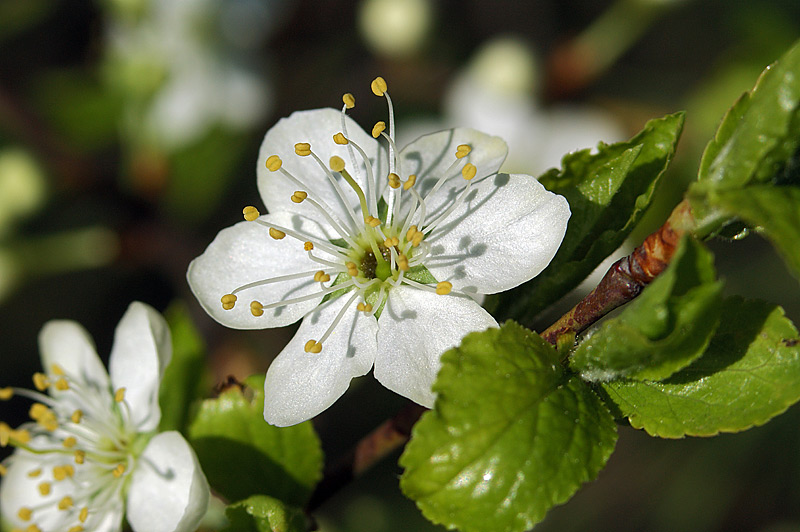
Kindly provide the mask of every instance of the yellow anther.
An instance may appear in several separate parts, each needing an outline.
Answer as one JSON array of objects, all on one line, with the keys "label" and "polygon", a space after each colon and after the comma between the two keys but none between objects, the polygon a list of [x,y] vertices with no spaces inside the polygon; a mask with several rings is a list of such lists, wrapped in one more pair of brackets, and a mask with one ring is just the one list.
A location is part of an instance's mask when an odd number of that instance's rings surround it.
[{"label": "yellow anther", "polygon": [[378,121],[374,126],[371,133],[374,138],[378,138],[382,132],[386,129],[386,123],[383,121]]},{"label": "yellow anther", "polygon": [[308,194],[304,191],[295,191],[293,195],[289,198],[295,203],[301,203],[307,198]]},{"label": "yellow anther", "polygon": [[373,304],[365,303],[361,302],[363,303],[358,303],[357,308],[358,311],[367,312],[371,312],[373,308]]},{"label": "yellow anther", "polygon": [[29,409],[29,416],[34,420],[38,420],[46,416],[51,412],[49,408],[45,405],[41,403],[33,403]]},{"label": "yellow anther", "polygon": [[42,474],[42,469],[38,468],[28,472],[27,475],[30,478],[36,478]]},{"label": "yellow anther", "polygon": [[65,376],[66,374],[62,367],[59,365],[55,363],[51,365],[51,372],[56,375],[59,376]]},{"label": "yellow anther", "polygon": [[355,263],[353,262],[348,262],[344,265],[347,267],[348,273],[351,276],[357,276],[358,274],[358,269]]},{"label": "yellow anther", "polygon": [[113,476],[116,478],[120,478],[125,473],[126,467],[124,464],[118,464],[112,471]]},{"label": "yellow anther", "polygon": [[379,76],[374,79],[371,84],[371,89],[373,93],[377,96],[383,96],[385,92],[386,92],[388,88],[386,82],[383,78]]},{"label": "yellow anther", "polygon": [[321,270],[316,272],[314,276],[314,280],[318,282],[326,282],[330,280],[330,275],[327,274],[323,271]]},{"label": "yellow anther", "polygon": [[333,137],[334,142],[339,145],[347,145],[349,142],[342,132],[337,132]]},{"label": "yellow anther", "polygon": [[55,466],[52,471],[53,477],[56,481],[62,481],[66,479],[68,475],[66,470],[64,466]]},{"label": "yellow anther", "polygon": [[450,293],[452,289],[452,284],[447,281],[443,281],[436,284],[436,294],[441,295],[446,295]]},{"label": "yellow anther", "polygon": [[417,233],[418,229],[417,225],[411,225],[406,234],[406,241],[411,241],[416,233]]},{"label": "yellow anther", "polygon": [[304,243],[304,250],[307,251],[311,251],[315,248],[312,242],[308,241],[305,242]]},{"label": "yellow anther", "polygon": [[70,417],[71,421],[76,424],[78,423],[82,420],[83,414],[82,410],[78,410],[80,409],[74,411]]},{"label": "yellow anther", "polygon": [[466,144],[462,144],[457,147],[457,148],[455,156],[460,159],[466,157],[471,151],[471,146]]},{"label": "yellow anther", "polygon": [[273,239],[278,240],[283,239],[286,235],[284,232],[272,227],[270,228],[269,229],[269,234]]},{"label": "yellow anther", "polygon": [[10,440],[12,434],[12,430],[9,425],[4,422],[0,422],[0,447],[6,447]]},{"label": "yellow anther", "polygon": [[79,520],[81,523],[85,523],[88,518],[89,512],[89,511],[88,507],[83,507],[80,512],[79,515]]},{"label": "yellow anther", "polygon": [[277,155],[272,155],[266,159],[266,168],[272,172],[276,171],[280,169],[282,165],[282,159]]},{"label": "yellow anther", "polygon": [[72,507],[74,503],[73,499],[69,496],[65,496],[59,501],[58,505],[58,509],[64,511],[62,510],[67,510]]},{"label": "yellow anther", "polygon": [[225,310],[230,310],[234,308],[235,304],[238,299],[236,295],[232,294],[227,294],[221,297],[222,308]]},{"label": "yellow anther", "polygon": [[471,163],[467,163],[462,169],[461,173],[463,178],[466,180],[470,180],[474,178],[477,172],[477,168]]},{"label": "yellow anther", "polygon": [[424,234],[420,231],[417,231],[411,241],[412,243],[412,247],[418,247],[421,243],[424,238]]},{"label": "yellow anther", "polygon": [[408,260],[405,254],[400,254],[397,259],[397,261],[398,269],[402,271],[407,271],[409,268]]},{"label": "yellow anther", "polygon": [[395,236],[394,237],[390,237],[385,240],[384,244],[387,248],[400,245],[399,244],[399,238]]},{"label": "yellow anther", "polygon": [[114,400],[118,403],[124,402],[126,389],[125,387],[121,387],[115,391],[114,398]]},{"label": "yellow anther", "polygon": [[61,391],[65,391],[69,389],[69,385],[67,381],[64,377],[60,377],[55,383],[54,385],[56,389]]},{"label": "yellow anther", "polygon": [[33,512],[30,508],[27,507],[23,507],[18,510],[17,516],[23,521],[27,521],[31,520]]},{"label": "yellow anther", "polygon": [[10,386],[5,388],[0,388],[0,400],[8,400],[12,398],[14,394],[13,390]]},{"label": "yellow anther", "polygon": [[75,463],[79,465],[83,464],[85,461],[85,455],[86,455],[85,451],[81,450],[76,450],[74,456]]},{"label": "yellow anther", "polygon": [[77,443],[77,439],[73,436],[69,436],[63,440],[63,446],[66,448],[70,448],[74,447]]},{"label": "yellow anther", "polygon": [[31,439],[31,435],[29,431],[25,429],[20,429],[12,431],[11,436],[12,439],[21,444],[27,444]]},{"label": "yellow anther", "polygon": [[354,108],[355,104],[355,99],[352,93],[345,93],[342,97],[343,102],[347,109],[351,109]]},{"label": "yellow anther", "polygon": [[250,308],[251,314],[255,317],[259,317],[263,315],[264,314],[263,305],[259,302],[254,300],[250,304]]},{"label": "yellow anther", "polygon": [[246,221],[255,221],[260,215],[260,213],[256,207],[252,206],[247,206],[243,208],[242,212]]},{"label": "yellow anther", "polygon": [[6,475],[8,471],[7,467],[0,463],[0,477],[4,476]]},{"label": "yellow anther", "polygon": [[50,494],[51,490],[51,484],[48,482],[43,482],[38,485],[38,490],[42,496],[46,496]]},{"label": "yellow anther", "polygon": [[47,376],[43,373],[38,372],[33,375],[33,382],[35,387],[38,391],[42,391],[46,390],[50,383],[49,378],[48,380]]},{"label": "yellow anther", "polygon": [[307,156],[311,154],[311,147],[310,143],[300,142],[302,143],[296,143],[294,147],[295,149],[295,153],[299,156]]},{"label": "yellow anther", "polygon": [[404,182],[403,187],[406,191],[413,187],[416,181],[417,177],[416,175],[412,174],[413,175],[409,175],[408,180]]},{"label": "yellow anther", "polygon": [[305,343],[304,349],[306,353],[312,353],[316,354],[321,352],[322,348],[322,344],[317,342],[314,340],[310,340]]},{"label": "yellow anther", "polygon": [[[35,524],[31,524],[26,528],[24,532],[42,532],[40,528],[36,525]],[[12,531],[13,532],[13,528]]]},{"label": "yellow anther", "polygon": [[336,172],[342,172],[345,167],[345,162],[341,157],[333,155],[329,161],[329,165],[330,169]]},{"label": "yellow anther", "polygon": [[370,215],[367,215],[364,219],[366,223],[370,226],[374,228],[381,224],[381,220]]},{"label": "yellow anther", "polygon": [[390,173],[388,176],[389,186],[394,189],[400,188],[401,184],[400,177],[395,173]]},{"label": "yellow anther", "polygon": [[67,532],[84,532],[85,529],[81,526],[80,525],[76,525],[71,527],[70,527]]}]

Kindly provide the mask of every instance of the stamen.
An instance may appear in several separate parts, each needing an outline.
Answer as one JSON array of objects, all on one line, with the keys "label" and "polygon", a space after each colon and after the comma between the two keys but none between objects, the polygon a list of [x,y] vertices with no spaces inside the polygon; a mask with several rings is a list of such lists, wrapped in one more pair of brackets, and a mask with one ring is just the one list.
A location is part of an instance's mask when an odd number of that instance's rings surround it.
[{"label": "stamen", "polygon": [[1,463],[0,464],[0,477],[3,477],[7,475],[8,470],[6,466]]},{"label": "stamen", "polygon": [[295,153],[299,156],[307,156],[311,154],[311,147],[310,143],[301,142],[294,145]]},{"label": "stamen", "polygon": [[73,499],[69,496],[65,496],[59,501],[58,505],[58,509],[63,511],[67,510],[72,507],[74,503]]},{"label": "stamen", "polygon": [[389,185],[392,189],[396,189],[400,187],[401,185],[400,177],[395,173],[390,173],[388,176]]},{"label": "stamen", "polygon": [[347,272],[349,275],[354,277],[358,275],[358,269],[355,263],[353,262],[348,262],[344,265],[347,267]]},{"label": "stamen", "polygon": [[83,416],[83,412],[79,409],[73,412],[70,418],[73,423],[77,424],[81,421]]},{"label": "stamen", "polygon": [[69,389],[69,385],[66,379],[62,377],[56,381],[54,385],[57,390],[61,391],[65,391]]},{"label": "stamen", "polygon": [[346,108],[350,109],[354,108],[355,104],[355,99],[352,93],[345,93],[342,97],[343,102]]},{"label": "stamen", "polygon": [[254,300],[250,303],[250,307],[251,313],[254,317],[259,317],[263,315],[264,313],[264,309],[263,305],[259,302]]},{"label": "stamen", "polygon": [[257,220],[260,214],[257,208],[253,206],[247,206],[242,209],[245,221],[252,221]]},{"label": "stamen", "polygon": [[48,482],[41,482],[37,487],[39,492],[42,496],[46,496],[50,494],[51,490],[51,484]]},{"label": "stamen", "polygon": [[276,240],[280,240],[284,238],[286,235],[286,233],[277,229],[273,227],[269,227],[269,234],[272,238]]},{"label": "stamen", "polygon": [[112,471],[113,476],[116,478],[121,478],[125,472],[126,468],[125,464],[118,464]]},{"label": "stamen", "polygon": [[452,289],[452,283],[447,281],[443,281],[436,284],[436,294],[441,295],[446,295],[450,293]]},{"label": "stamen", "polygon": [[233,294],[227,294],[222,296],[221,300],[222,306],[224,310],[229,310],[233,309],[238,298]]},{"label": "stamen", "polygon": [[371,89],[373,93],[377,96],[383,96],[387,90],[387,84],[383,77],[377,76],[371,83]]},{"label": "stamen", "polygon": [[235,294],[247,289],[274,283],[290,280],[301,278],[306,278],[316,272],[316,270],[312,271],[307,271],[284,275],[252,282],[235,288],[230,295],[236,297]]},{"label": "stamen", "polygon": [[18,512],[17,515],[22,521],[30,521],[32,517],[33,511],[31,508],[25,507],[21,507]]},{"label": "stamen", "polygon": [[374,138],[378,138],[381,134],[386,128],[386,123],[383,121],[378,121],[374,126],[371,133],[373,137]]},{"label": "stamen", "polygon": [[333,135],[333,139],[336,144],[341,145],[347,145],[349,142],[342,132],[337,132],[337,133]]},{"label": "stamen", "polygon": [[80,512],[79,515],[79,520],[81,523],[85,523],[87,519],[89,514],[89,510],[88,507],[83,507]]},{"label": "stamen", "polygon": [[38,468],[28,472],[27,475],[30,478],[35,478],[39,477],[42,473],[42,469]]},{"label": "stamen", "polygon": [[460,159],[466,157],[471,151],[471,146],[466,144],[462,144],[457,147],[456,155],[455,153],[456,158]]},{"label": "stamen", "polygon": [[463,178],[468,181],[474,178],[477,172],[477,168],[471,163],[467,163],[462,169],[461,173]]},{"label": "stamen", "polygon": [[120,403],[124,401],[126,388],[124,387],[120,387],[122,388],[117,389],[114,395],[114,398],[115,402]]},{"label": "stamen", "polygon": [[373,305],[365,302],[359,302],[357,306],[357,310],[363,312],[367,313],[372,311],[373,307]]},{"label": "stamen", "polygon": [[415,174],[411,174],[408,178],[403,184],[403,188],[406,192],[407,191],[412,187],[413,187],[416,182],[417,177]]},{"label": "stamen", "polygon": [[307,241],[305,242],[304,243],[304,250],[308,252],[314,249],[314,245],[311,241]]},{"label": "stamen", "polygon": [[339,156],[332,156],[330,160],[330,168],[334,171],[338,172],[341,175],[354,191],[358,197],[361,208],[363,213],[368,213],[369,211],[364,191],[346,170],[344,161]]},{"label": "stamen", "polygon": [[81,450],[76,450],[74,456],[74,460],[76,464],[80,465],[84,463],[86,454],[85,451]]},{"label": "stamen", "polygon": [[317,342],[314,339],[307,341],[304,347],[305,352],[312,353],[316,354],[321,352],[322,348],[322,344]]},{"label": "stamen", "polygon": [[51,365],[51,372],[54,374],[58,376],[64,376],[66,375],[64,370],[63,369],[60,365],[54,363],[54,364]]},{"label": "stamen", "polygon": [[377,212],[377,201],[376,196],[377,192],[375,186],[375,180],[371,163],[365,151],[355,142],[351,139],[349,139],[348,146],[352,146],[359,154],[362,158],[366,171],[367,194],[369,195],[369,209],[363,211],[364,213],[369,212]]},{"label": "stamen", "polygon": [[380,225],[381,223],[380,219],[374,217],[370,215],[369,215],[365,217],[364,221],[370,226],[374,228]]},{"label": "stamen", "polygon": [[331,324],[317,343],[320,347],[321,351],[321,346],[327,339],[342,319],[347,310],[350,306],[360,294],[357,290],[343,306]]},{"label": "stamen", "polygon": [[308,196],[308,194],[304,191],[295,191],[293,195],[290,198],[293,202],[299,204],[303,202]]},{"label": "stamen", "polygon": [[10,387],[0,388],[0,400],[8,400],[12,398],[14,394],[13,390],[14,389]]},{"label": "stamen", "polygon": [[315,272],[314,279],[314,281],[321,282],[326,282],[330,281],[330,275],[329,275],[322,270]]},{"label": "stamen", "polygon": [[272,155],[267,158],[266,164],[266,168],[273,172],[279,170],[282,166],[282,162],[281,158],[277,155]]},{"label": "stamen", "polygon": [[36,389],[41,392],[46,390],[50,383],[49,378],[48,380],[47,376],[43,373],[38,372],[33,375],[33,382]]},{"label": "stamen", "polygon": [[70,437],[65,438],[62,444],[66,448],[70,448],[74,447],[77,443],[77,439],[72,436],[68,436]]}]

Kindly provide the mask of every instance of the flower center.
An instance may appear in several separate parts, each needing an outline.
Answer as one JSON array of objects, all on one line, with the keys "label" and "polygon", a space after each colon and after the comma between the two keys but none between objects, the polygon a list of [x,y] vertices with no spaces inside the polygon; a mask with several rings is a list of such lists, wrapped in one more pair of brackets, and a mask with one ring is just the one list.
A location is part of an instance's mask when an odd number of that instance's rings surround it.
[{"label": "flower center", "polygon": [[[127,477],[132,472],[137,455],[143,448],[141,439],[150,435],[139,435],[132,429],[124,388],[117,389],[112,400],[92,384],[76,378],[54,364],[48,373],[36,373],[33,378],[35,390],[20,388],[0,388],[0,400],[10,400],[15,394],[35,401],[29,411],[32,421],[15,430],[0,421],[0,446],[13,445],[19,452],[30,453],[28,460],[39,460],[42,467],[36,467],[26,472],[27,477],[38,480],[37,489],[41,498],[38,503],[17,509],[16,518],[23,523],[28,523],[28,530],[39,530],[36,524],[39,518],[52,522],[54,510],[60,529],[75,532],[94,529],[95,521],[103,519],[104,507],[120,497]],[[0,465],[0,474],[5,475],[17,457],[16,453]],[[43,393],[49,389],[53,396]]]},{"label": "flower center", "polygon": [[[343,317],[347,309],[359,299],[356,309],[368,316],[376,316],[381,310],[392,287],[406,284],[441,295],[451,294],[452,285],[448,280],[435,280],[424,264],[431,246],[425,241],[466,198],[478,169],[468,161],[471,147],[465,144],[457,146],[452,165],[435,182],[424,198],[415,188],[417,177],[411,174],[403,181],[401,163],[394,141],[394,119],[392,103],[384,79],[378,76],[372,83],[372,93],[386,99],[389,110],[389,125],[380,120],[372,129],[372,137],[386,140],[389,161],[388,190],[381,196],[372,162],[365,150],[347,135],[346,110],[354,108],[355,98],[349,93],[343,96],[341,131],[334,134],[332,139],[335,144],[347,147],[353,170],[359,173],[359,181],[352,176],[344,160],[335,155],[325,164],[306,141],[294,144],[294,152],[299,157],[310,157],[315,160],[345,207],[344,218],[339,217],[314,189],[283,167],[283,162],[277,154],[266,159],[266,169],[280,175],[298,188],[289,198],[295,204],[308,204],[317,218],[325,219],[340,238],[334,241],[321,239],[291,228],[280,226],[261,216],[257,208],[249,206],[242,209],[245,220],[263,225],[272,239],[281,240],[288,236],[302,242],[310,260],[320,265],[321,269],[258,280],[235,288],[220,299],[225,311],[234,308],[239,292],[273,283],[309,278],[319,283],[319,292],[267,303],[251,300],[250,311],[256,318],[268,310],[341,292],[351,293],[345,305],[319,340],[309,340],[304,348],[308,353],[320,353],[323,343]],[[468,183],[451,203],[434,214],[429,212],[426,199],[437,192],[447,180],[460,175]],[[359,208],[353,208],[353,193]]]}]

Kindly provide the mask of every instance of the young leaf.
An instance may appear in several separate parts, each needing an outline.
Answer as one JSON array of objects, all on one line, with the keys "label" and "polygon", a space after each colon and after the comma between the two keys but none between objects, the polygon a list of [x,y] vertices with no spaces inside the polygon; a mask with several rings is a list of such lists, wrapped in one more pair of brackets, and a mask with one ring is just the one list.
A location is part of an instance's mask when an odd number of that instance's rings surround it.
[{"label": "young leaf", "polygon": [[174,304],[164,313],[172,334],[173,351],[172,358],[164,373],[159,392],[159,401],[161,412],[160,431],[175,430],[183,431],[189,420],[189,413],[191,405],[203,397],[207,388],[208,375],[205,370],[205,346],[194,325],[185,306],[181,304]]},{"label": "young leaf", "polygon": [[263,417],[263,376],[247,378],[247,387],[231,386],[220,394],[218,398],[204,401],[189,429],[189,437],[210,484],[228,500],[240,500],[256,494],[265,494],[299,506],[304,504],[321,475],[322,455],[320,444],[310,422],[284,428],[275,427],[266,423]]},{"label": "young leaf", "polygon": [[800,400],[800,335],[779,306],[760,301],[747,301],[740,298],[732,298],[725,301],[718,329],[705,353],[691,365],[661,382],[618,381],[602,385],[609,398],[635,428],[644,428],[650,435],[668,438],[679,438],[685,436],[711,436],[721,432],[738,432],[766,422]]},{"label": "young leaf", "polygon": [[521,531],[528,529],[543,518],[549,508],[568,499],[582,483],[595,477],[615,447],[616,435],[613,419],[599,398],[581,381],[565,372],[554,349],[537,335],[510,321],[501,328],[467,335],[460,346],[443,354],[443,365],[433,389],[439,394],[434,410],[425,413],[414,429],[412,438],[399,462],[406,469],[400,483],[404,493],[415,501],[426,517],[436,523],[467,532]]},{"label": "young leaf", "polygon": [[680,243],[669,267],[650,284],[639,296],[626,306],[618,317],[610,319],[580,344],[572,356],[571,365],[585,380],[604,381],[628,377],[634,379],[661,380],[688,365],[703,353],[717,325],[720,310],[722,282],[716,282],[712,255],[699,242],[687,238]]},{"label": "young leaf", "polygon": [[306,532],[308,528],[305,517],[302,510],[285,505],[282,501],[263,495],[256,495],[229,505],[225,511],[230,525],[221,532]]},{"label": "young leaf", "polygon": [[763,230],[767,237],[773,242],[784,258],[787,264],[797,277],[800,278],[800,187],[775,187],[761,185],[739,190],[722,191],[714,195],[712,201],[732,215],[738,216]]},{"label": "young leaf", "polygon": [[552,169],[540,177],[540,181],[551,191],[564,195],[568,200],[572,213],[564,240],[553,261],[539,276],[519,288],[494,297],[486,306],[501,318],[527,319],[572,289],[611,253],[619,247],[649,206],[656,184],[672,158],[684,121],[684,113],[678,113],[649,121],[643,130],[629,141],[608,145],[600,145],[596,154],[583,150],[566,155],[562,161],[562,169]]}]

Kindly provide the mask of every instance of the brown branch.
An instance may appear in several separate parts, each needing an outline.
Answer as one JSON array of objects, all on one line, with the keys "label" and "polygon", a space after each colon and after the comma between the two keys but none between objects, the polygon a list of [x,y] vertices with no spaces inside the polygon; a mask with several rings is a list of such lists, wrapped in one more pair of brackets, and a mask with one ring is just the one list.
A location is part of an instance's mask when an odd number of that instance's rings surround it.
[{"label": "brown branch", "polygon": [[[688,202],[684,200],[675,208],[666,222],[629,255],[616,262],[608,271],[596,288],[571,310],[540,335],[552,345],[557,345],[560,338],[572,338],[612,310],[632,300],[667,267],[682,236],[694,229],[694,222]],[[312,495],[307,509],[312,512],[342,487],[393,451],[404,445],[409,439],[412,427],[426,409],[416,404],[409,404],[396,415],[385,422],[357,443],[353,450],[333,467],[326,470],[324,477]]]}]

